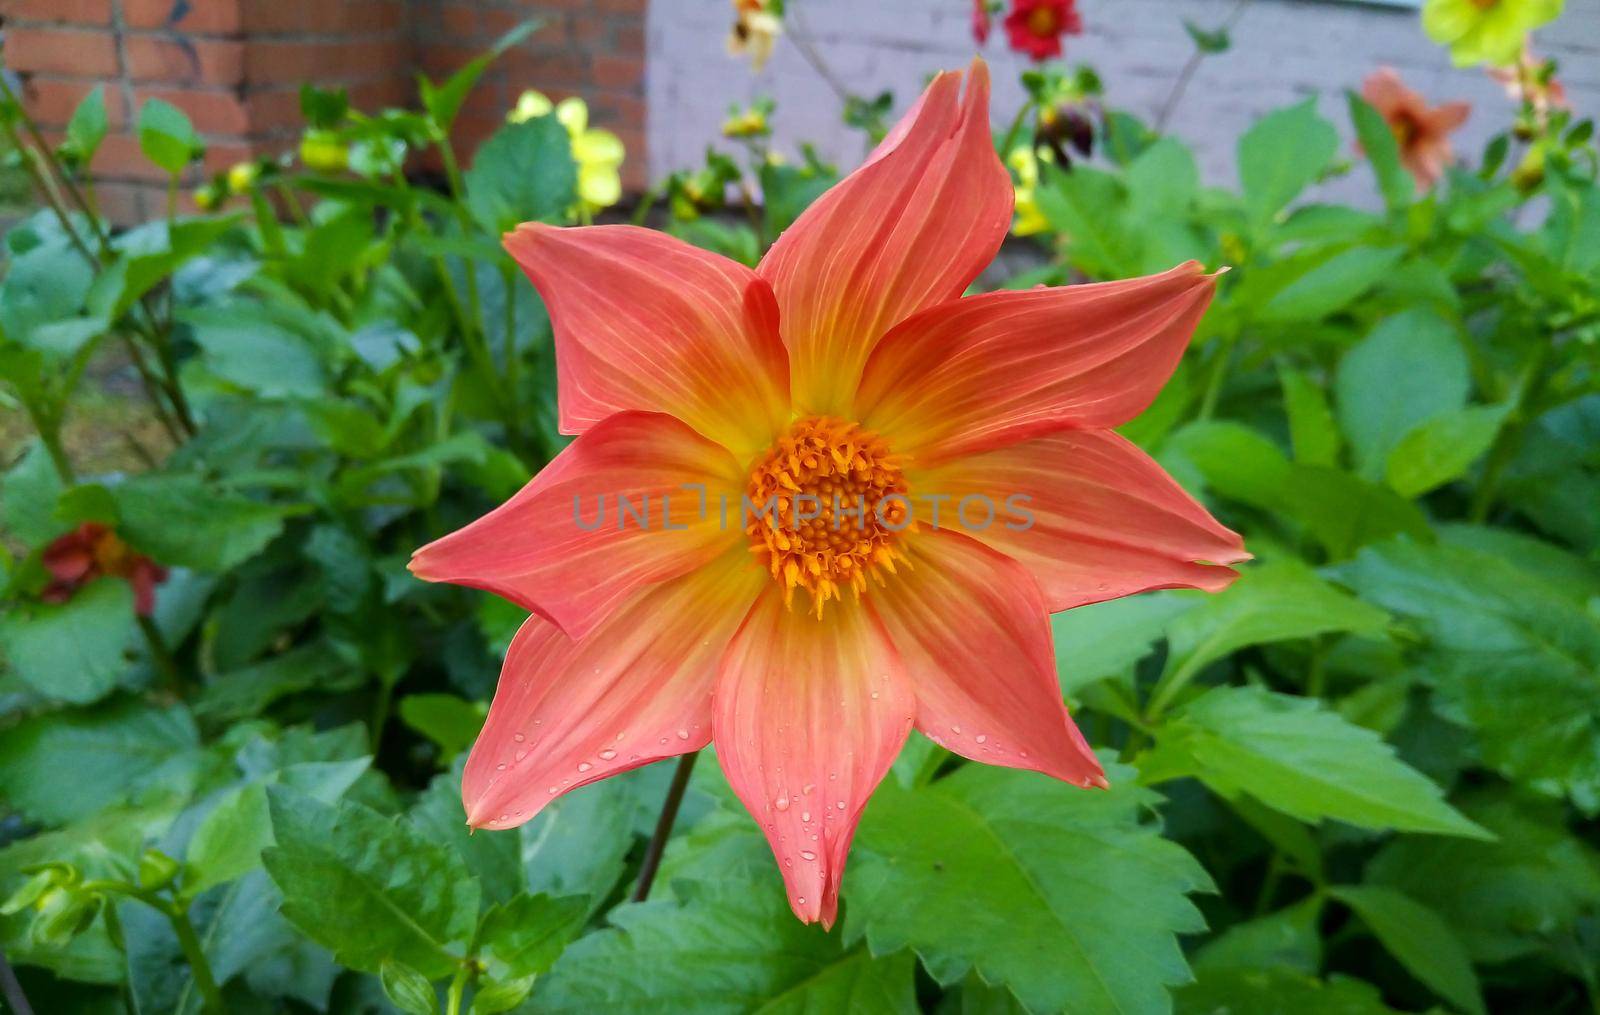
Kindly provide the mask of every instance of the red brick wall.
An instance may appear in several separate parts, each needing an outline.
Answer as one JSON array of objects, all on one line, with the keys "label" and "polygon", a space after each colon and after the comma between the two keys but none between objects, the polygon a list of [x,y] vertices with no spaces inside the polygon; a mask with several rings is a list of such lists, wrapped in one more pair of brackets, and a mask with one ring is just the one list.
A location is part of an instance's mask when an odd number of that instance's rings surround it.
[{"label": "red brick wall", "polygon": [[204,170],[194,170],[192,183],[245,157],[292,148],[299,130],[298,85],[305,80],[346,86],[357,109],[412,103],[416,70],[441,78],[475,55],[505,31],[528,17],[543,17],[545,27],[500,60],[470,98],[459,123],[458,144],[466,154],[495,128],[522,88],[537,87],[557,97],[579,93],[590,102],[592,122],[616,131],[628,148],[627,183],[644,185],[644,0],[86,0],[0,0],[5,35],[4,64],[23,78],[25,102],[53,139],[80,98],[97,84],[104,84],[112,131],[92,166],[103,208],[114,220],[128,223],[158,212],[161,174],[141,158],[131,124],[145,98],[159,97],[184,109],[208,144]]}]

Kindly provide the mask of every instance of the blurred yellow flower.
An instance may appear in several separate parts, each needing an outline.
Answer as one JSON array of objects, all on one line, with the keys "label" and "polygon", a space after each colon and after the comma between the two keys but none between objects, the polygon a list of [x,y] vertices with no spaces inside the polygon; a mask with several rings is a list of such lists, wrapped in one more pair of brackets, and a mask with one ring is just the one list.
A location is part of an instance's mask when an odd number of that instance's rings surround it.
[{"label": "blurred yellow flower", "polygon": [[733,109],[723,123],[721,129],[723,135],[731,139],[764,137],[771,133],[765,109],[760,105],[753,105],[742,109]]},{"label": "blurred yellow flower", "polygon": [[1426,0],[1422,16],[1424,29],[1433,40],[1449,47],[1453,62],[1459,66],[1482,64],[1501,66],[1516,63],[1522,53],[1529,31],[1556,19],[1562,11],[1565,0]]},{"label": "blurred yellow flower", "polygon": [[620,167],[624,160],[625,150],[619,138],[608,130],[588,128],[588,106],[581,98],[571,97],[554,104],[546,95],[534,90],[524,92],[507,118],[509,122],[520,123],[552,112],[569,134],[573,156],[578,168],[577,189],[581,210],[586,216],[617,203],[621,197]]},{"label": "blurred yellow flower", "polygon": [[234,164],[228,171],[226,176],[229,192],[233,194],[244,194],[253,188],[260,174],[260,167],[258,163],[251,161],[245,161]]},{"label": "blurred yellow flower", "polygon": [[1040,157],[1031,144],[1016,146],[1008,155],[1007,162],[1013,172],[1015,183],[1015,220],[1012,227],[1012,233],[1020,237],[1047,231],[1049,223],[1036,204],[1036,193],[1040,172],[1039,167]]},{"label": "blurred yellow flower", "polygon": [[729,56],[749,58],[753,70],[760,71],[772,53],[777,37],[783,31],[780,16],[781,6],[771,0],[731,0],[737,17],[725,43]]},{"label": "blurred yellow flower", "polygon": [[331,173],[341,172],[349,166],[349,146],[333,131],[322,129],[309,129],[303,135],[299,150],[300,161],[308,168],[316,172]]}]

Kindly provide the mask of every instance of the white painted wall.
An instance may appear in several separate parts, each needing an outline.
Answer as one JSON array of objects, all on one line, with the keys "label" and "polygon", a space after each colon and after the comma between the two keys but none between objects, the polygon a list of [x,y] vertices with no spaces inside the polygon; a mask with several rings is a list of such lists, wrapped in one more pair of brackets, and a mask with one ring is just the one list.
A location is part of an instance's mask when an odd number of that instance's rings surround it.
[{"label": "white painted wall", "polygon": [[[1480,71],[1451,68],[1446,52],[1424,37],[1416,11],[1327,0],[1252,0],[1233,29],[1234,48],[1204,61],[1171,120],[1171,130],[1194,145],[1208,181],[1234,182],[1234,140],[1258,114],[1320,92],[1323,112],[1345,127],[1341,94],[1379,64],[1395,65],[1410,84],[1436,101],[1461,97],[1474,102],[1475,114],[1457,137],[1458,150],[1479,154],[1483,140],[1508,124],[1512,108],[1500,89]],[[762,74],[726,55],[722,46],[732,10],[725,0],[650,0],[648,24],[647,90],[651,177],[698,163],[706,145],[720,143],[719,127],[729,103],[770,93],[779,103],[775,120],[780,148],[790,149],[800,140],[816,141],[824,154],[849,168],[864,154],[859,137],[839,124],[839,103],[789,39],[783,40]],[[788,0],[791,14],[840,78],[861,95],[893,88],[899,111],[908,106],[931,70],[963,66],[976,50],[969,33],[969,0]],[[1152,119],[1193,49],[1182,22],[1186,18],[1205,28],[1221,23],[1235,7],[1235,0],[1079,0],[1087,33],[1067,40],[1067,61],[1090,63],[1106,80],[1108,103]],[[1581,113],[1600,116],[1600,0],[1569,0],[1563,17],[1540,33],[1540,51],[1558,59],[1573,103]],[[1002,126],[1022,99],[1016,72],[1026,62],[1008,52],[999,26],[984,51],[997,79],[993,119]],[[1338,183],[1341,197],[1358,197],[1365,179]]]}]

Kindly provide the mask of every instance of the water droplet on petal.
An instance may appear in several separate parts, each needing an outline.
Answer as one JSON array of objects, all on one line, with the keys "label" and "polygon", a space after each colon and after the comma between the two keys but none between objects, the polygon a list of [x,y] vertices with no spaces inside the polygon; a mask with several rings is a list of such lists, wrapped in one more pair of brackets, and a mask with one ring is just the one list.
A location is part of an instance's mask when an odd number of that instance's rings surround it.
[{"label": "water droplet on petal", "polygon": [[802,906],[806,905],[806,901],[805,897],[797,897],[797,903]]},{"label": "water droplet on petal", "polygon": [[836,801],[836,807],[840,810],[846,809],[846,803],[843,799]]},{"label": "water droplet on petal", "polygon": [[812,819],[811,812],[807,811],[802,811],[801,817],[803,822],[810,822]]},{"label": "water droplet on petal", "polygon": [[610,760],[616,758],[617,752],[613,749],[608,748],[600,751],[598,756],[604,760]]},{"label": "water droplet on petal", "polygon": [[786,811],[791,804],[787,796],[779,796],[774,801],[774,807],[781,812]]},{"label": "water droplet on petal", "polygon": [[976,743],[981,744],[986,743],[987,739],[987,735],[980,734],[974,737]]},{"label": "water droplet on petal", "polygon": [[951,728],[953,734],[960,735],[962,731],[959,725],[952,725]]},{"label": "water droplet on petal", "polygon": [[581,762],[577,767],[579,772],[586,772],[593,768],[591,763],[587,762]]},{"label": "water droplet on petal", "polygon": [[519,732],[519,733],[514,734],[513,739],[514,741],[519,743],[524,742],[526,738],[525,735]]},{"label": "water droplet on petal", "polygon": [[689,739],[690,734],[687,729],[679,729],[676,734],[680,740],[685,740]]},{"label": "water droplet on petal", "polygon": [[799,856],[808,861],[813,861],[816,859],[816,855],[813,851],[807,850],[802,850]]},{"label": "water droplet on petal", "polygon": [[504,763],[500,763],[496,765],[496,771],[504,771],[508,766]]}]

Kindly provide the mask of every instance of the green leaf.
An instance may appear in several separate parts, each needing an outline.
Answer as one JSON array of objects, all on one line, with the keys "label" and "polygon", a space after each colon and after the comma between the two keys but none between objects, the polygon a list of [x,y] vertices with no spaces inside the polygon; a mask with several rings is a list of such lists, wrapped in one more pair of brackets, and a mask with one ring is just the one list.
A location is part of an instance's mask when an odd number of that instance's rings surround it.
[{"label": "green leaf", "polygon": [[1321,898],[1315,896],[1274,913],[1233,925],[1207,942],[1195,953],[1193,963],[1196,977],[1203,980],[1209,974],[1224,970],[1288,969],[1313,976],[1322,966],[1322,945],[1318,925],[1322,910]]},{"label": "green leaf", "polygon": [[1435,416],[1464,408],[1470,384],[1468,361],[1452,326],[1431,311],[1415,308],[1385,319],[1361,342],[1345,355],[1339,366],[1335,382],[1338,418],[1355,452],[1360,473],[1369,479],[1381,479],[1391,450],[1417,425]]},{"label": "green leaf", "polygon": [[170,175],[178,176],[203,150],[203,146],[188,117],[176,107],[160,99],[148,99],[141,109],[137,125],[139,144],[146,157]]},{"label": "green leaf", "polygon": [[1257,222],[1264,222],[1276,215],[1308,186],[1320,177],[1337,152],[1338,136],[1333,126],[1317,113],[1315,97],[1303,102],[1271,113],[1257,122],[1241,137],[1238,147],[1239,170],[1246,207]]},{"label": "green leaf", "polygon": [[464,946],[476,922],[480,887],[457,856],[424,839],[409,827],[350,801],[332,807],[282,786],[272,786],[267,792],[275,845],[262,852],[263,865],[284,896],[282,912],[306,936],[332,950],[343,965],[374,973],[386,958],[404,962],[432,979],[451,974],[458,961],[450,948]]},{"label": "green leaf", "polygon": [[1269,806],[1308,823],[1330,818],[1362,827],[1481,837],[1489,834],[1445,803],[1437,786],[1398,759],[1391,748],[1373,732],[1350,723],[1314,699],[1292,697],[1252,687],[1218,687],[1187,704],[1157,730],[1158,746],[1140,761],[1144,779],[1153,782],[1193,774],[1226,798],[1244,792]]},{"label": "green leaf", "polygon": [[555,898],[549,896],[524,894],[491,908],[484,916],[478,937],[480,955],[488,962],[490,975],[497,979],[518,980],[547,972],[570,942],[580,933],[589,913],[588,899],[580,896]]},{"label": "green leaf", "polygon": [[92,160],[108,131],[108,122],[104,96],[104,86],[98,85],[80,101],[66,127],[66,136],[79,166],[87,166]]},{"label": "green leaf", "polygon": [[1359,95],[1352,91],[1346,93],[1351,119],[1361,146],[1374,173],[1386,203],[1391,210],[1403,208],[1410,203],[1414,195],[1414,180],[1401,163],[1398,142],[1393,132],[1380,114]]},{"label": "green leaf", "polygon": [[1443,413],[1426,420],[1408,432],[1390,450],[1385,471],[1388,484],[1404,497],[1417,497],[1462,476],[1473,463],[1490,448],[1513,407],[1512,403],[1490,406],[1475,406]]},{"label": "green leaf", "polygon": [[48,325],[76,317],[83,308],[93,281],[93,270],[74,248],[63,242],[41,245],[11,259],[4,278],[0,283],[0,331],[12,340],[24,344],[32,343],[37,331]]},{"label": "green leaf", "polygon": [[849,1012],[865,1015],[910,1015],[917,1011],[913,989],[913,961],[907,953],[876,960],[862,951],[842,952],[838,938],[795,920],[782,893],[777,872],[769,869],[755,882],[729,877],[719,884],[685,885],[683,902],[660,900],[620,905],[609,914],[614,927],[584,937],[565,951],[552,970],[536,983],[530,1007],[542,1013],[645,1012],[669,1011],[691,1015],[762,1013]]},{"label": "green leaf", "polygon": [[589,896],[592,908],[597,910],[623,875],[626,856],[633,846],[635,795],[630,784],[614,777],[559,797],[519,830],[529,891],[561,895],[583,894]]},{"label": "green leaf", "polygon": [[500,37],[489,51],[470,60],[441,85],[435,85],[424,76],[419,83],[419,92],[424,107],[434,121],[447,134],[455,120],[466,97],[494,59],[526,39],[542,25],[541,19],[529,19],[515,26]]},{"label": "green leaf", "polygon": [[391,959],[384,959],[380,965],[378,975],[384,994],[396,1007],[410,1015],[435,1015],[439,1010],[438,998],[430,981],[417,970]]},{"label": "green leaf", "polygon": [[331,692],[346,690],[363,680],[359,670],[323,641],[309,641],[258,663],[216,675],[205,684],[195,701],[195,711],[203,717],[216,720],[234,720],[258,715],[275,702],[289,695],[308,690]]},{"label": "green leaf", "polygon": [[485,902],[506,903],[524,893],[527,881],[522,866],[521,838],[518,832],[492,833],[475,833],[468,824],[461,796],[461,769],[465,759],[459,759],[453,771],[437,775],[419,796],[407,815],[407,821],[424,837],[433,843],[451,848],[458,854],[481,885]]},{"label": "green leaf", "polygon": [[1328,891],[1330,896],[1350,907],[1383,945],[1416,978],[1459,1009],[1477,1015],[1486,1011],[1472,963],[1459,940],[1439,914],[1394,889],[1376,886],[1333,886]]},{"label": "green leaf", "polygon": [[1282,367],[1279,372],[1289,424],[1291,443],[1295,460],[1307,465],[1336,466],[1342,445],[1340,433],[1323,389],[1302,372]]},{"label": "green leaf", "polygon": [[1349,596],[1294,559],[1282,559],[1246,570],[1232,586],[1175,619],[1169,629],[1169,648],[1165,670],[1150,707],[1160,711],[1207,665],[1247,646],[1303,639],[1329,633],[1353,633],[1376,637],[1385,633],[1388,619],[1385,612]]},{"label": "green leaf", "polygon": [[93,709],[40,715],[0,732],[0,795],[17,809],[43,823],[57,825],[88,816],[113,804],[130,800],[149,786],[169,791],[182,785],[198,760],[198,734],[189,713],[180,707],[157,708],[126,701]]},{"label": "green leaf", "polygon": [[184,889],[191,896],[238,877],[260,866],[260,852],[273,843],[266,788],[269,783],[280,783],[300,791],[323,803],[333,803],[368,769],[369,757],[350,760],[300,763],[287,766],[263,780],[251,782],[227,793],[201,820],[190,839],[185,861]]},{"label": "green leaf", "polygon": [[279,911],[282,897],[265,872],[258,868],[209,894],[216,898],[214,915],[202,932],[202,942],[219,984],[240,977],[254,994],[267,998],[291,998],[319,1011],[327,1010],[330,989],[341,971],[327,951],[295,931]]},{"label": "green leaf", "polygon": [[1035,193],[1039,209],[1057,232],[1069,238],[1068,253],[1073,264],[1094,277],[1121,277],[1135,273],[1137,234],[1126,228],[1123,211],[1127,200],[1125,187],[1120,179],[1105,171],[1080,165],[1069,172],[1047,170]]},{"label": "green leaf", "polygon": [[1262,321],[1277,324],[1318,321],[1345,309],[1391,272],[1405,251],[1396,247],[1375,247],[1362,244],[1343,249],[1321,248],[1294,255],[1250,279],[1248,298],[1262,301],[1256,315]]},{"label": "green leaf", "polygon": [[1288,1011],[1298,1015],[1397,1015],[1396,1010],[1385,1005],[1377,988],[1363,981],[1335,974],[1325,981],[1288,969],[1226,969],[1200,975],[1195,983],[1178,991],[1175,996],[1177,1015],[1282,1015]]},{"label": "green leaf", "polygon": [[216,489],[195,476],[146,474],[110,488],[120,519],[119,532],[138,549],[161,563],[217,573],[229,571],[257,554],[283,530],[287,509]]},{"label": "green leaf", "polygon": [[468,1015],[493,1015],[518,1007],[530,993],[536,977],[530,976],[513,980],[485,979],[474,994]]},{"label": "green leaf", "polygon": [[1426,645],[1419,666],[1436,686],[1441,710],[1475,732],[1485,763],[1548,794],[1566,794],[1588,813],[1600,812],[1600,629],[1591,613],[1534,577],[1497,557],[1454,546],[1421,546],[1398,541],[1367,549],[1334,573],[1366,600],[1395,611],[1419,632]]},{"label": "green leaf", "polygon": [[34,440],[0,481],[0,520],[8,531],[20,541],[29,546],[41,546],[63,531],[64,526],[55,516],[55,508],[63,489],[63,484],[51,461],[49,453],[41,441]]},{"label": "green leaf", "polygon": [[1367,882],[1401,890],[1438,912],[1476,960],[1486,963],[1507,963],[1574,940],[1581,921],[1600,917],[1600,852],[1568,829],[1565,805],[1558,801],[1539,800],[1500,786],[1465,795],[1460,802],[1463,812],[1495,834],[1496,842],[1434,837],[1400,837],[1389,843],[1368,863]]},{"label": "green leaf", "polygon": [[128,667],[127,652],[134,637],[136,622],[131,585],[119,578],[102,578],[76,591],[66,603],[16,605],[0,617],[0,652],[18,677],[44,697],[77,704],[93,703],[111,693]]},{"label": "green leaf", "polygon": [[1185,981],[1189,975],[1176,935],[1201,930],[1204,922],[1186,893],[1211,890],[1210,878],[1194,859],[1145,818],[1159,796],[1135,783],[1131,768],[1108,763],[1109,792],[1087,792],[1028,772],[970,765],[929,786],[906,792],[888,781],[879,788],[861,826],[846,877],[846,934],[850,940],[863,935],[877,955],[912,947],[934,979],[949,985],[973,969],[988,983],[1006,985],[1032,1010],[1160,1011],[1168,1004],[1166,987]]},{"label": "green leaf", "polygon": [[576,199],[576,167],[572,157],[570,137],[554,116],[543,116],[521,123],[502,126],[479,148],[465,177],[468,207],[484,229],[496,236],[526,221],[559,221]]},{"label": "green leaf", "polygon": [[1058,675],[1064,690],[1070,693],[1100,679],[1124,673],[1153,650],[1174,618],[1200,605],[1204,598],[1179,592],[1156,592],[1084,606],[1054,614],[1051,618]]},{"label": "green leaf", "polygon": [[179,319],[189,325],[208,368],[220,378],[265,398],[314,397],[324,394],[328,375],[315,341],[277,319],[267,316],[261,306],[245,300],[239,300],[183,311]]},{"label": "green leaf", "polygon": [[400,717],[409,727],[427,737],[439,746],[446,761],[472,745],[483,725],[487,713],[485,704],[468,701],[455,695],[439,693],[409,695],[402,698],[398,707]]}]

